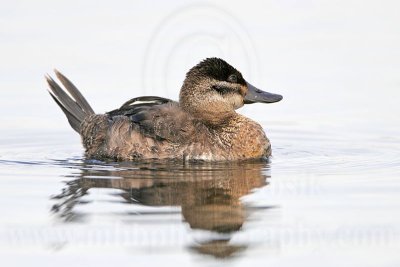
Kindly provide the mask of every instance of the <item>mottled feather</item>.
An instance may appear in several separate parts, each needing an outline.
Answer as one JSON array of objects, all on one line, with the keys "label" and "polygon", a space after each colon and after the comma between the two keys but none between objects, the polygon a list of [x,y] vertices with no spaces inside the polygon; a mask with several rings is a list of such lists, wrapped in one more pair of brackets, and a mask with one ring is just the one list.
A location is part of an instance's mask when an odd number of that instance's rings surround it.
[{"label": "mottled feather", "polygon": [[191,116],[181,110],[178,103],[169,99],[150,96],[152,97],[141,97],[130,100],[123,105],[120,108],[107,113],[110,117],[112,119],[118,116],[124,116],[129,117],[133,127],[146,136],[160,140],[166,140],[172,142],[183,142],[189,133],[190,135],[193,130]]}]

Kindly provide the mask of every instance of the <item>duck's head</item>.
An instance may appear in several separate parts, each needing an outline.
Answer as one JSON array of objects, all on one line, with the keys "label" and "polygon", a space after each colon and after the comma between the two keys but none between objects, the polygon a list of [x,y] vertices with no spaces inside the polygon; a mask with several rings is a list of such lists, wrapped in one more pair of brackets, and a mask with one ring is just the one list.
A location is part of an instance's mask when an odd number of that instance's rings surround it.
[{"label": "duck's head", "polygon": [[281,95],[269,93],[261,90],[253,86],[245,80],[240,72],[223,60],[218,58],[207,58],[195,66],[186,74],[186,78],[181,89],[179,102],[182,108],[187,112],[209,124],[220,124],[226,121],[235,114],[235,110],[241,107],[245,104],[258,103],[272,103],[280,101],[282,97]]}]

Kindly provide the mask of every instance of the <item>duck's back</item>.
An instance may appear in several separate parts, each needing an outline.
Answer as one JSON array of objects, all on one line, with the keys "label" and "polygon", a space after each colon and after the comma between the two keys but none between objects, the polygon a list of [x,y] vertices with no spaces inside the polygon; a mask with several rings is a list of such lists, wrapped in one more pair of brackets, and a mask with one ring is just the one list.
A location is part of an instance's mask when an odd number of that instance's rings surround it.
[{"label": "duck's back", "polygon": [[82,123],[80,134],[81,134],[84,146],[89,157],[100,157],[113,158],[122,160],[145,159],[151,159],[155,158],[160,159],[182,157],[183,151],[186,144],[193,142],[193,137],[196,130],[195,129],[192,117],[182,110],[177,102],[168,99],[157,97],[143,97],[133,99],[127,102],[120,108],[101,115],[92,115],[86,118]]}]

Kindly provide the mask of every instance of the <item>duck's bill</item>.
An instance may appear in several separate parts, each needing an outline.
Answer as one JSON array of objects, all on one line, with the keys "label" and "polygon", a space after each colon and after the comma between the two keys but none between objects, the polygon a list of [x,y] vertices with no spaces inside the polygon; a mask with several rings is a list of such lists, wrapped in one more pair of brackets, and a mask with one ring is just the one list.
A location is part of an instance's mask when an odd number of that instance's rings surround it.
[{"label": "duck's bill", "polygon": [[244,100],[244,104],[261,103],[272,103],[277,102],[283,99],[282,95],[276,94],[275,94],[263,91],[255,87],[249,83],[247,83],[248,90],[246,95],[245,96]]}]

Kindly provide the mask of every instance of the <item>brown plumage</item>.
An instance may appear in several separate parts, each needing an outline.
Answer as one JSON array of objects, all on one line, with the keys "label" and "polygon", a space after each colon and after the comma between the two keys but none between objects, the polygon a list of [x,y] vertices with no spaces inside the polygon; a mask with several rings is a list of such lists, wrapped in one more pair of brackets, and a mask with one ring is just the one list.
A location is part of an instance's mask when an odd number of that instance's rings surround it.
[{"label": "brown plumage", "polygon": [[96,114],[78,90],[67,78],[56,70],[56,74],[66,90],[62,89],[52,78],[46,76],[50,89],[50,94],[66,115],[72,128],[81,135],[83,144],[89,157],[98,158],[110,158],[120,160],[173,159],[215,161],[263,158],[271,156],[271,148],[270,143],[261,126],[257,123],[235,112],[239,108],[246,104],[258,102],[269,103],[280,101],[283,97],[259,90],[245,81],[240,72],[221,59],[215,58],[208,58],[191,69],[188,73],[181,89],[179,103],[165,98],[150,96],[134,98],[117,109],[104,114]]}]

